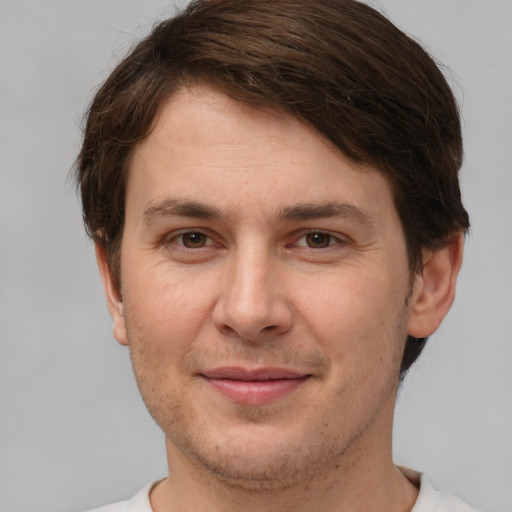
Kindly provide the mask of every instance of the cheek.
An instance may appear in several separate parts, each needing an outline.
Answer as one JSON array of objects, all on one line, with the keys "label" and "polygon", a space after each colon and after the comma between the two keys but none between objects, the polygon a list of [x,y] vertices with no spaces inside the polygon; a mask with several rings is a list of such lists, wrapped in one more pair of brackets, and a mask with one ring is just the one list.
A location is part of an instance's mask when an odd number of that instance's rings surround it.
[{"label": "cheek", "polygon": [[396,366],[396,360],[405,339],[405,326],[403,326],[405,291],[395,284],[382,278],[378,274],[358,272],[358,269],[345,270],[317,281],[303,296],[302,311],[308,329],[337,368],[346,373],[359,378],[365,378],[371,374],[376,375],[392,366]]},{"label": "cheek", "polygon": [[123,282],[123,296],[125,300],[125,321],[127,325],[129,342],[144,343],[147,350],[151,350],[155,356],[163,356],[169,353],[176,355],[188,350],[198,336],[208,317],[212,302],[212,288],[205,279],[194,278],[179,269],[171,270],[163,264],[137,272],[126,272],[126,278]]},{"label": "cheek", "polygon": [[204,324],[207,309],[205,291],[189,286],[188,280],[174,273],[163,272],[161,268],[138,274],[126,272],[126,278],[123,282],[125,295],[125,310],[124,314],[133,369],[141,394],[150,412],[160,426],[164,429],[166,419],[169,415],[164,412],[169,409],[174,410],[172,417],[177,416],[179,411],[175,410],[183,400],[182,396],[191,376],[186,373],[186,363],[188,355],[194,351],[195,343]]}]

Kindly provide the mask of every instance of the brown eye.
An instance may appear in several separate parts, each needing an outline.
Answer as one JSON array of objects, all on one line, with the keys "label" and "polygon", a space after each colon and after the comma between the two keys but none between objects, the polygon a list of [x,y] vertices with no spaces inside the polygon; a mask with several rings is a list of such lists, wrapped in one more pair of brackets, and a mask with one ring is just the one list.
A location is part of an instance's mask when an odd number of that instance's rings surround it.
[{"label": "brown eye", "polygon": [[306,235],[305,238],[307,246],[311,248],[323,248],[328,247],[330,244],[331,246],[332,238],[330,234],[319,232],[313,232]]},{"label": "brown eye", "polygon": [[199,248],[205,247],[207,245],[208,237],[204,233],[198,232],[190,232],[181,235],[182,243],[185,247],[194,249]]}]

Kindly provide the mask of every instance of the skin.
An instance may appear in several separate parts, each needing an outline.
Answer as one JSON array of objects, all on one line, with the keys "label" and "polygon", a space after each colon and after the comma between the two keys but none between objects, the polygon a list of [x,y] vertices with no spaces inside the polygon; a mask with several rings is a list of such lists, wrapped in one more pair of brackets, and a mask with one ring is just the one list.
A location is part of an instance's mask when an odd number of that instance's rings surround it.
[{"label": "skin", "polygon": [[[102,246],[96,248],[117,341],[129,346],[137,382],[146,405],[165,434],[170,477],[152,489],[151,500],[154,510],[241,510],[287,510],[304,511],[411,510],[418,490],[392,465],[391,432],[400,361],[407,335],[428,336],[435,330],[453,302],[455,281],[462,257],[462,236],[437,253],[424,252],[424,273],[410,276],[404,236],[387,178],[370,166],[355,166],[310,129],[288,115],[250,110],[205,86],[182,90],[160,109],[151,135],[137,146],[132,159],[126,197],[126,215],[121,251],[121,290],[115,290]],[[305,378],[290,391],[269,401],[235,400],[221,393],[205,375],[219,366],[250,370],[279,367],[293,370]]]}]

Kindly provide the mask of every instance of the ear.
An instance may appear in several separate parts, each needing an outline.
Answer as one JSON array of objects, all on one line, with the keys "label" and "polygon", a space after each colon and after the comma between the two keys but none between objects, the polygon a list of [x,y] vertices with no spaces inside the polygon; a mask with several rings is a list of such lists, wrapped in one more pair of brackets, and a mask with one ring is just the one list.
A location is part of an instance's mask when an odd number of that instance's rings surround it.
[{"label": "ear", "polygon": [[95,249],[97,262],[106,295],[107,305],[114,324],[113,333],[116,340],[123,345],[128,345],[124,316],[124,306],[120,292],[115,285],[112,276],[111,270],[109,266],[105,249],[100,243],[95,243]]},{"label": "ear", "polygon": [[454,241],[437,251],[423,250],[423,269],[421,275],[416,276],[413,291],[410,316],[407,331],[409,335],[418,338],[424,338],[435,332],[448,312],[454,300],[455,294],[456,281],[462,262],[464,238],[463,234],[459,233]]}]

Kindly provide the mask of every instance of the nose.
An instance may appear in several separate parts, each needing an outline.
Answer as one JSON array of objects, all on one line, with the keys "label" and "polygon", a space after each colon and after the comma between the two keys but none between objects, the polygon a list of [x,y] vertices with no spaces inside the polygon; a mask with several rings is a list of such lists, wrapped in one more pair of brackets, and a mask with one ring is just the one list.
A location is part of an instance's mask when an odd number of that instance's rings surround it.
[{"label": "nose", "polygon": [[283,334],[291,328],[293,317],[291,308],[286,295],[280,263],[273,261],[265,255],[252,253],[254,254],[240,254],[225,266],[221,279],[219,295],[213,311],[213,322],[218,331],[227,336],[240,338],[256,343],[271,336]]}]

